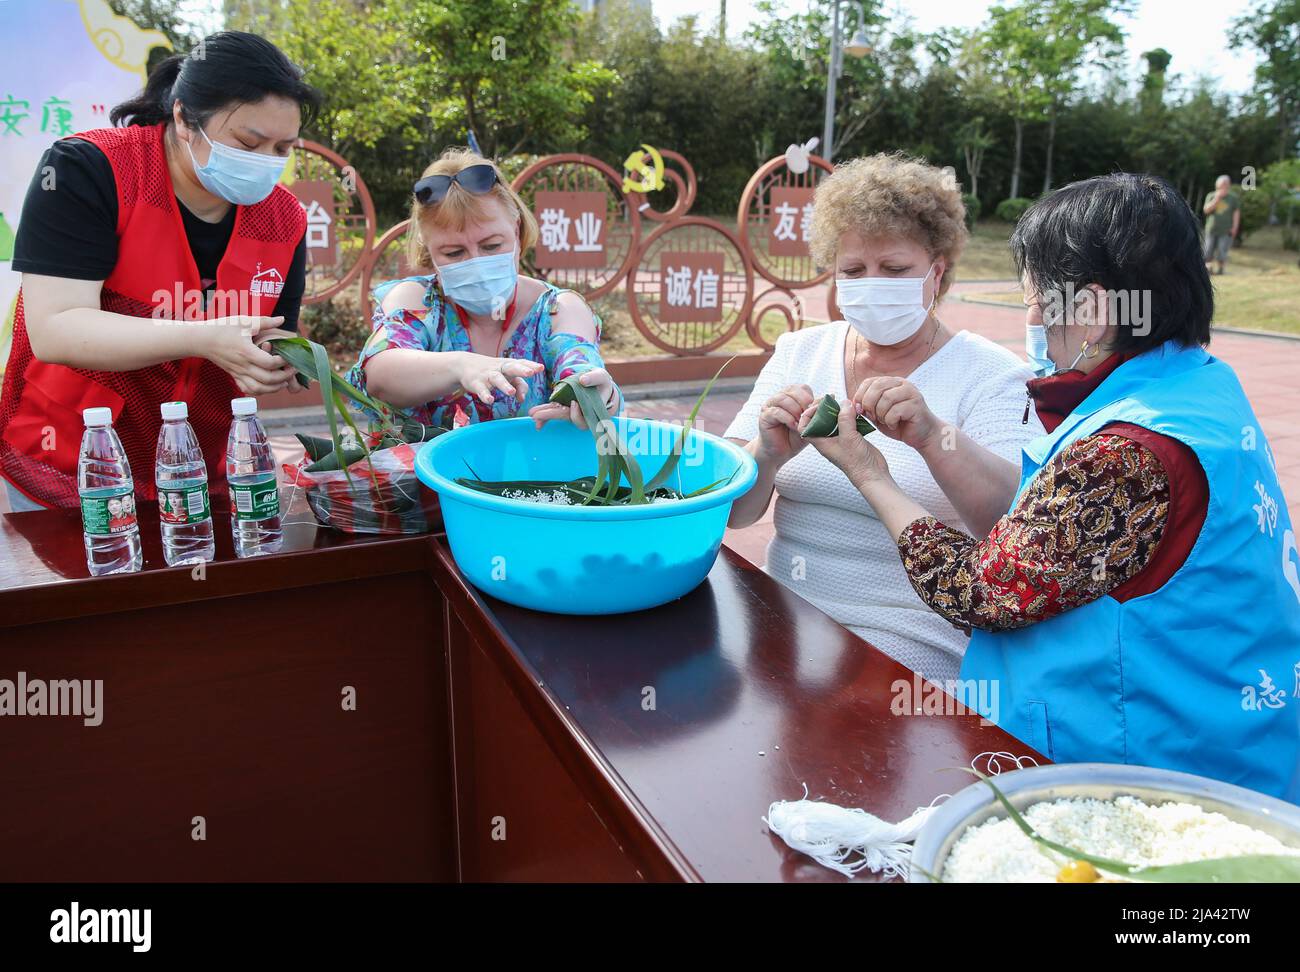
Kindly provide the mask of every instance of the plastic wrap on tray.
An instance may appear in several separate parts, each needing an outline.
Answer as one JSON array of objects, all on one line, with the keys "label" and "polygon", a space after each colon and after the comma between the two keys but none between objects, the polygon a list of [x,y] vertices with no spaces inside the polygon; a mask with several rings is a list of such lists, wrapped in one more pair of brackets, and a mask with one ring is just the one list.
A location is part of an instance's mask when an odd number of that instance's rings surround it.
[{"label": "plastic wrap on tray", "polygon": [[436,494],[422,485],[414,472],[414,458],[424,443],[418,441],[372,451],[370,464],[363,458],[352,463],[346,470],[307,471],[315,462],[309,454],[296,464],[283,464],[287,484],[303,489],[314,515],[321,524],[350,533],[409,534],[426,532],[438,523],[438,502]]}]

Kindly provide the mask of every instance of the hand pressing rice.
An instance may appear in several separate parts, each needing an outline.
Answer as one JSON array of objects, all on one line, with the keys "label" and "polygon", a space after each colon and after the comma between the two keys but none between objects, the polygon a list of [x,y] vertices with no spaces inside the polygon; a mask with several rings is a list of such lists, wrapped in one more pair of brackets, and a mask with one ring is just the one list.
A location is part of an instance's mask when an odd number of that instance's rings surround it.
[{"label": "hand pressing rice", "polygon": [[[1150,805],[1135,797],[1123,796],[1110,800],[1067,798],[1035,804],[1022,813],[1026,820],[1042,837],[1089,854],[1140,866],[1164,865],[1254,854],[1273,854],[1300,857],[1300,849],[1288,847],[1269,835],[1192,804],[1178,802]],[[954,845],[943,868],[943,881],[956,883],[1010,883],[1055,882],[1070,860],[1033,842],[1011,820],[1004,817],[967,829]]]}]

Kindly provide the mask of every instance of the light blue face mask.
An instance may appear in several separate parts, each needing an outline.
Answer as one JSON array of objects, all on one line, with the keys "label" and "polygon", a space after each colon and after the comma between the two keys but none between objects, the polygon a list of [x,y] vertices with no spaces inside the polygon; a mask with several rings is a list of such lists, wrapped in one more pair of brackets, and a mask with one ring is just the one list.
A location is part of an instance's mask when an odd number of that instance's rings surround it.
[{"label": "light blue face mask", "polygon": [[234,148],[222,143],[214,143],[200,127],[199,131],[212,148],[206,165],[200,165],[194,155],[191,146],[187,143],[197,178],[208,191],[236,205],[250,205],[260,202],[268,197],[283,174],[289,158],[269,155]]},{"label": "light blue face mask", "polygon": [[1045,377],[1051,374],[1056,370],[1056,366],[1048,355],[1046,334],[1044,325],[1026,325],[1025,349],[1028,362],[1034,370],[1037,377]]},{"label": "light blue face mask", "polygon": [[[1044,325],[1027,325],[1025,343],[1026,356],[1037,377],[1046,377],[1056,373],[1058,369],[1048,354],[1047,339]],[[1067,370],[1072,370],[1085,353],[1087,349],[1086,343]]]},{"label": "light blue face mask", "polygon": [[488,255],[435,267],[444,293],[450,300],[476,315],[504,315],[505,309],[517,286],[518,276],[515,264],[515,249],[508,252]]}]

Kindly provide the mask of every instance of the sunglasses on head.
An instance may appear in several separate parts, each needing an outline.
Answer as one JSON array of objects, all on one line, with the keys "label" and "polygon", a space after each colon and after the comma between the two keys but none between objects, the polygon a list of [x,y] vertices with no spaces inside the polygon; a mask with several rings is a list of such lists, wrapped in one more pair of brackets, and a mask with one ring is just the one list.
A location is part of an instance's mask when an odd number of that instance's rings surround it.
[{"label": "sunglasses on head", "polygon": [[456,183],[472,194],[479,195],[489,192],[500,179],[494,165],[484,163],[469,166],[452,175],[435,175],[422,178],[414,184],[413,191],[415,197],[423,206],[439,202],[446,196],[452,183]]}]

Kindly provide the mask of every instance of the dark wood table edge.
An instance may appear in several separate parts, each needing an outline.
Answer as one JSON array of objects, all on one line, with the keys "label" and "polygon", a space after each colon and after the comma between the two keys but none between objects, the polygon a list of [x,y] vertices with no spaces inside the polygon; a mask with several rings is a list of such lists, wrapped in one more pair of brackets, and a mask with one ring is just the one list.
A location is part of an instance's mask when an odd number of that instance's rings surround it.
[{"label": "dark wood table edge", "polygon": [[480,592],[464,578],[445,543],[436,542],[431,546],[436,565],[435,580],[451,611],[482,646],[495,650],[490,656],[510,688],[560,763],[586,790],[599,796],[599,805],[592,808],[624,847],[650,842],[657,853],[640,857],[648,866],[643,876],[649,881],[680,881],[702,884],[704,878],[660,826],[597,747],[547,687],[510,637],[488,622],[491,611]]},{"label": "dark wood table edge", "polygon": [[[245,595],[252,590],[283,591],[330,582],[423,570],[429,567],[427,552],[433,541],[433,533],[379,538],[363,544],[290,551],[268,556],[206,563],[203,580],[193,580],[193,566],[161,567],[139,572],[76,578],[0,591],[0,629],[55,621],[92,614],[106,614]],[[297,569],[310,563],[311,570]]]}]

